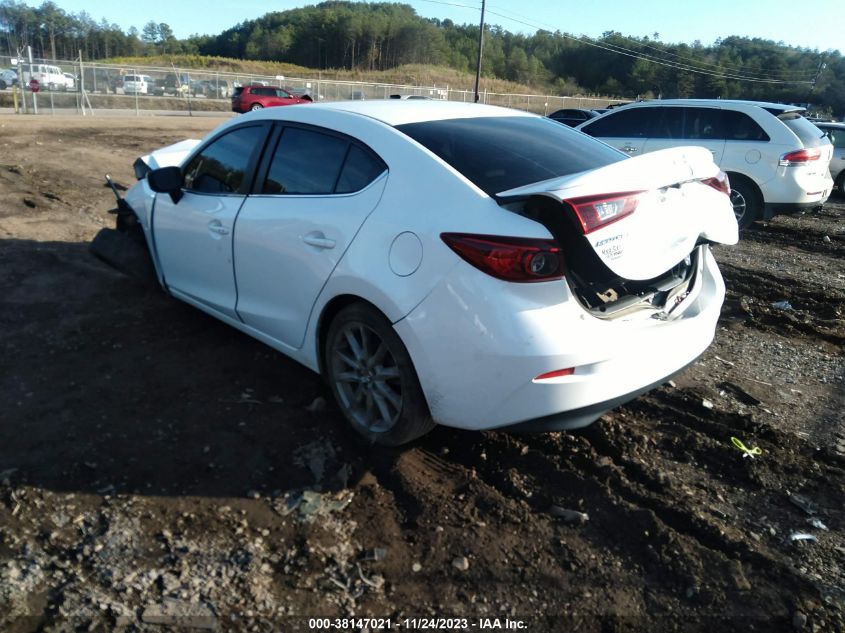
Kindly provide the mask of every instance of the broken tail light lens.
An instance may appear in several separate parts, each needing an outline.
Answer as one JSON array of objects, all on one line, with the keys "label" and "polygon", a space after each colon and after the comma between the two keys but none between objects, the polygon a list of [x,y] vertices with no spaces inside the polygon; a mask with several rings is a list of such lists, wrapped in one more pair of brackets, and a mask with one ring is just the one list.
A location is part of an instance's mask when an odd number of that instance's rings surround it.
[{"label": "broken tail light lens", "polygon": [[636,209],[639,203],[640,195],[643,191],[596,195],[569,199],[564,201],[573,208],[582,226],[584,233],[588,234],[632,214]]},{"label": "broken tail light lens", "polygon": [[483,272],[499,279],[515,282],[538,282],[562,278],[564,274],[563,254],[556,241],[549,239],[508,237],[452,233],[443,233],[440,238],[460,257]]},{"label": "broken tail light lens", "polygon": [[716,176],[702,180],[701,182],[706,185],[710,186],[726,195],[730,195],[730,184],[728,176],[724,171],[720,171]]},{"label": "broken tail light lens", "polygon": [[807,164],[807,163],[821,159],[821,150],[818,148],[806,148],[784,154],[780,157],[778,165],[783,166],[790,166]]}]

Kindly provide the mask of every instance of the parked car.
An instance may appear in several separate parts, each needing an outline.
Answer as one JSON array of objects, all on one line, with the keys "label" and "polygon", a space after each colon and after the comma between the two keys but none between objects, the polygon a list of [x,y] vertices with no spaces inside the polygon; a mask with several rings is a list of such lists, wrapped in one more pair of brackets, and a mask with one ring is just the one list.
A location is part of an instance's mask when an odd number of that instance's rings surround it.
[{"label": "parked car", "polygon": [[254,85],[247,85],[235,89],[231,99],[232,111],[241,113],[269,107],[293,105],[312,102],[311,98],[298,97],[283,89],[270,86]]},{"label": "parked car", "polygon": [[838,192],[840,196],[845,195],[845,123],[825,122],[815,123],[821,130],[827,134],[829,139],[833,146],[833,155],[829,169],[831,177],[834,182],[834,187]]},{"label": "parked car", "polygon": [[32,79],[39,81],[40,89],[47,90],[57,90],[66,91],[73,88],[73,84],[58,66],[43,64],[26,64],[22,66],[22,74],[23,84],[28,85]]},{"label": "parked car", "polygon": [[131,95],[148,95],[154,84],[153,80],[150,76],[141,74],[134,74],[132,75],[125,75],[122,80],[124,94]]},{"label": "parked car", "polygon": [[802,116],[803,108],[780,104],[746,101],[680,99],[631,103],[582,124],[577,128],[632,156],[670,147],[696,145],[708,148],[716,162],[729,176],[735,213],[741,228],[749,226],[754,220],[770,218],[776,213],[820,207],[831,194],[832,184],[828,169],[833,150],[825,135]]},{"label": "parked car", "polygon": [[207,98],[230,98],[232,94],[232,90],[228,80],[222,79],[213,79],[211,80],[202,80],[195,82],[192,86],[192,92],[193,96],[203,96]]},{"label": "parked car", "polygon": [[558,110],[548,115],[549,118],[569,126],[574,127],[591,119],[596,117],[600,114],[594,110],[575,108]]},{"label": "parked car", "polygon": [[154,95],[161,96],[167,95],[178,96],[185,96],[189,94],[191,89],[191,79],[189,73],[167,73],[163,79],[158,79],[154,81],[152,90]]},{"label": "parked car", "polygon": [[76,90],[77,86],[78,78],[74,75],[70,73],[65,72],[63,74],[65,78],[66,88],[68,90]]},{"label": "parked car", "polygon": [[17,72],[13,69],[7,69],[0,71],[0,90],[4,90],[8,87],[11,87],[18,84],[18,76]]},{"label": "parked car", "polygon": [[672,149],[631,159],[583,134],[539,116],[498,107],[453,102],[376,100],[317,104],[307,108],[270,108],[225,122],[202,141],[186,141],[143,158],[152,170],[128,191],[116,229],[102,229],[92,244],[93,252],[125,270],[137,256],[167,292],[276,348],[324,376],[343,415],[368,441],[390,445],[408,442],[438,424],[469,429],[563,429],[583,427],[611,408],[663,382],[697,358],[712,341],[725,289],[709,243],[736,243],[738,234],[724,175],[703,148]]}]

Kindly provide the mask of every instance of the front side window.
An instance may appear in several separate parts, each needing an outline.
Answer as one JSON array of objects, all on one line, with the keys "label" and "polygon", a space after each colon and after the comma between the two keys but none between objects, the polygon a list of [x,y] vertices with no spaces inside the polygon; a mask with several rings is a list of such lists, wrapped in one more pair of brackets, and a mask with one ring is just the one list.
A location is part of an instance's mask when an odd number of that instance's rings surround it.
[{"label": "front side window", "polygon": [[185,170],[184,183],[185,189],[193,192],[213,194],[231,194],[246,193],[246,184],[245,179],[248,166],[253,153],[263,142],[265,131],[264,126],[252,126],[238,128],[225,134],[215,140],[190,161]]},{"label": "front side window", "polygon": [[684,117],[684,108],[680,107],[661,107],[657,108],[650,108],[651,116],[640,123],[650,130],[649,135],[652,138],[663,139],[679,139],[683,138]]},{"label": "front side window", "polygon": [[632,108],[622,109],[611,113],[591,123],[587,123],[581,130],[591,136],[603,138],[645,138],[650,135],[652,124],[658,113],[656,108]]}]

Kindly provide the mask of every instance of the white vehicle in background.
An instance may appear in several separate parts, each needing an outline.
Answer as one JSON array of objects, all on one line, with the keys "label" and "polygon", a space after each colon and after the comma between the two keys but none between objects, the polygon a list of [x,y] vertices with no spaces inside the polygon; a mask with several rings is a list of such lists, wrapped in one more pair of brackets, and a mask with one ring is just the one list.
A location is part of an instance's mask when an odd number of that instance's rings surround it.
[{"label": "white vehicle in background", "polygon": [[409,442],[439,424],[468,429],[560,430],[586,426],[610,409],[662,383],[694,361],[713,339],[725,289],[709,244],[734,244],[739,236],[725,177],[704,148],[671,149],[632,159],[602,143],[543,117],[498,107],[427,100],[373,100],[261,109],[224,123],[201,141],[186,141],[143,158],[135,167],[139,180],[119,203],[117,229],[102,229],[90,247],[96,255],[119,268],[151,277],[172,295],[259,339],[324,376],[344,417],[370,442],[393,445]]},{"label": "white vehicle in background", "polygon": [[77,77],[70,73],[65,72],[63,74],[65,78],[66,90],[77,90]]},{"label": "white vehicle in background", "polygon": [[13,69],[5,69],[0,72],[0,91],[18,84],[18,76],[17,72]]},{"label": "white vehicle in background", "polygon": [[632,156],[672,147],[695,145],[706,148],[730,180],[732,201],[740,228],[745,228],[755,220],[771,218],[774,214],[819,208],[829,197],[833,185],[828,170],[833,148],[825,135],[802,116],[804,108],[789,105],[759,102],[712,99],[672,99],[638,102],[619,107],[579,125],[578,129]]},{"label": "white vehicle in background", "polygon": [[22,83],[27,87],[32,79],[38,80],[40,90],[59,90],[63,91],[72,90],[75,84],[73,80],[66,77],[64,72],[58,66],[43,64],[21,64],[22,75]]},{"label": "white vehicle in background", "polygon": [[838,194],[841,196],[845,195],[845,123],[831,122],[816,122],[815,125],[827,134],[833,146],[833,157],[830,163],[829,171],[831,176],[834,181],[834,188],[838,190]]},{"label": "white vehicle in background", "polygon": [[140,74],[133,74],[131,75],[125,75],[122,80],[124,94],[131,95],[146,95],[150,93],[153,83],[151,76]]}]

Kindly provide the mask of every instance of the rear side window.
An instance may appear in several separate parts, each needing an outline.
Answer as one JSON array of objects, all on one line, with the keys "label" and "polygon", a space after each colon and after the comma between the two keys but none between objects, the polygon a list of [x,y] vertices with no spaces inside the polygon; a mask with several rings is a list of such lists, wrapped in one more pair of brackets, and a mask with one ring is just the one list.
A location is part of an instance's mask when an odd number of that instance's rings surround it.
[{"label": "rear side window", "polygon": [[685,109],[685,113],[684,138],[698,140],[721,140],[725,139],[725,134],[723,124],[723,114],[722,109],[702,107],[690,107]]},{"label": "rear side window", "polygon": [[744,113],[732,110],[723,110],[723,122],[725,130],[725,138],[730,141],[759,141],[768,142],[770,138],[757,122]]},{"label": "rear side window", "polygon": [[382,162],[362,149],[355,145],[351,145],[338,181],[335,193],[351,193],[362,189],[382,173],[386,168]]},{"label": "rear side window", "polygon": [[430,150],[489,195],[536,182],[589,170],[625,159],[623,154],[578,132],[545,118],[525,117],[485,117],[422,122],[396,126],[399,130]]},{"label": "rear side window", "polygon": [[659,115],[659,108],[634,108],[618,110],[584,126],[582,131],[594,137],[611,138],[627,137],[632,138],[644,138],[649,137],[655,120]]},{"label": "rear side window", "polygon": [[805,147],[819,147],[817,146],[828,144],[829,142],[823,132],[809,121],[796,112],[789,112],[778,115],[778,119],[788,127],[799,139]]}]

